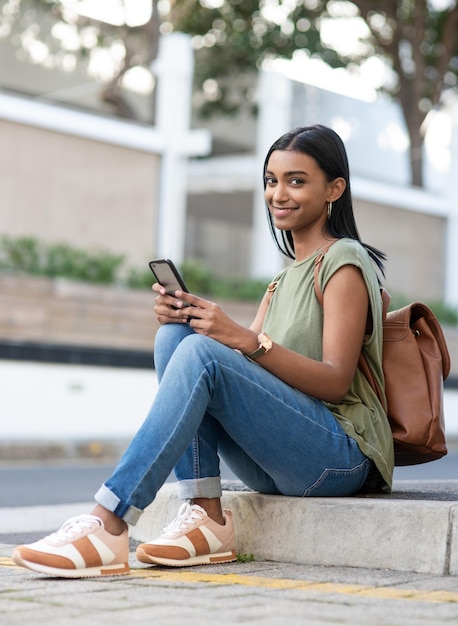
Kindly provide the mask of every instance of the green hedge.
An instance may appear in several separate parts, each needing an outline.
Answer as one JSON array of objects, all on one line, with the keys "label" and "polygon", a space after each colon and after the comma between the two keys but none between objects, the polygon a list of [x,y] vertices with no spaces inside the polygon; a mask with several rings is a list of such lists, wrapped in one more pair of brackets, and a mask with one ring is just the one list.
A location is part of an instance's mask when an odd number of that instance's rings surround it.
[{"label": "green hedge", "polygon": [[3,235],[0,240],[0,270],[49,277],[63,277],[76,280],[109,284],[115,282],[124,260],[123,255],[115,255],[104,251],[90,252],[63,244],[45,244],[32,237],[23,237],[15,239]]},{"label": "green hedge", "polygon": [[[3,235],[0,239],[0,271],[27,274],[39,276],[64,278],[102,284],[123,284],[131,288],[143,289],[150,288],[153,282],[153,276],[149,268],[142,269],[126,267],[125,257],[100,250],[91,252],[66,244],[48,244],[31,237],[14,238]],[[248,280],[233,278],[217,278],[200,262],[188,261],[180,267],[190,291],[197,294],[242,300],[258,301],[262,297],[268,281]]]},{"label": "green hedge", "polygon": [[[46,244],[32,237],[20,237],[15,239],[4,235],[0,240],[0,272],[15,272],[50,277],[61,277],[94,283],[113,284],[123,284],[131,288],[143,289],[152,287],[153,277],[149,268],[139,269],[126,267],[124,256],[102,251],[89,252],[66,244]],[[257,280],[215,276],[203,263],[196,261],[187,261],[180,266],[180,270],[190,291],[203,296],[244,301],[260,301],[270,280]],[[449,307],[440,301],[426,302],[435,313],[442,324],[458,325],[458,310]],[[400,308],[412,300],[400,294],[392,294],[390,309]]]}]

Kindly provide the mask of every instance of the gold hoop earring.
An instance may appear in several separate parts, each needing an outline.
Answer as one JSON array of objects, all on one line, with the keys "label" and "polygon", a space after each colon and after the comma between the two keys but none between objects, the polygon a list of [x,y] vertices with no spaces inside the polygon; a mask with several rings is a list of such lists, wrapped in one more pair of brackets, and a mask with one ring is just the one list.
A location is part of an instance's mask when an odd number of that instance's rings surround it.
[{"label": "gold hoop earring", "polygon": [[332,201],[329,201],[328,204],[327,213],[328,211],[328,219],[330,219],[332,211],[332,203],[333,205]]}]

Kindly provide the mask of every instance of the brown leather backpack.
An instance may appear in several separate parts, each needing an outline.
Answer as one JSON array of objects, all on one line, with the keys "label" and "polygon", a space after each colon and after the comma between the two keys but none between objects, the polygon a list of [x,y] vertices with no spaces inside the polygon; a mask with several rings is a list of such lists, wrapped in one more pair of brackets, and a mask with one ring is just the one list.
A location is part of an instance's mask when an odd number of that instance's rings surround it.
[{"label": "brown leather backpack", "polygon": [[[369,382],[386,411],[393,435],[395,458],[395,465],[399,466],[426,463],[440,458],[447,454],[443,406],[443,383],[450,371],[450,357],[441,327],[435,315],[426,305],[416,302],[394,311],[387,312],[390,297],[386,289],[381,289],[383,316],[383,343],[382,364],[385,381],[385,394],[378,386],[364,354],[361,354],[358,366]],[[323,303],[323,295],[318,284],[318,275],[326,250],[317,257],[315,264],[315,292],[321,307]]]}]

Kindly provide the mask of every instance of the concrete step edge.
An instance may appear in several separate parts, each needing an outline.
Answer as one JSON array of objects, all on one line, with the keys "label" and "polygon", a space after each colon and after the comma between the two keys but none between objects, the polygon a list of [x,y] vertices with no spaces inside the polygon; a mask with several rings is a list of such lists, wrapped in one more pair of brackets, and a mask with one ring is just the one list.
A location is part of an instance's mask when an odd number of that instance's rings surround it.
[{"label": "concrete step edge", "polygon": [[[236,540],[236,551],[241,554],[253,554],[256,560],[311,565],[369,568],[448,575],[458,575],[458,501],[443,501],[371,498],[296,498],[265,495],[251,492],[223,491],[223,506],[233,512]],[[131,528],[132,539],[147,541],[160,535],[164,526],[174,518],[180,503],[173,484],[163,486],[152,504],[147,508],[136,526]]]},{"label": "concrete step edge", "polygon": [[[232,510],[235,525],[236,549],[239,554],[252,554],[256,560],[309,565],[384,569],[440,575],[458,575],[458,500],[444,500],[369,498],[297,498],[267,495],[246,491],[225,491],[223,493],[223,507]],[[6,507],[0,509],[0,534],[54,531],[68,518],[91,510],[93,503],[74,503],[52,506]],[[159,491],[155,500],[145,511],[136,526],[130,527],[130,538],[139,541],[147,541],[160,535],[163,529],[175,516],[180,504],[174,483],[168,483]]]}]

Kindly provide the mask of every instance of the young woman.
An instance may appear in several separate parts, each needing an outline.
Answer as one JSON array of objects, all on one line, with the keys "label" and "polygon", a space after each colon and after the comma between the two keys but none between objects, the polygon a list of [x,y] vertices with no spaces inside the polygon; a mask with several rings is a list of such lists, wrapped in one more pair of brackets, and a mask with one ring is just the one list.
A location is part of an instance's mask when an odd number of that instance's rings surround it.
[{"label": "young woman", "polygon": [[[357,368],[362,349],[376,377],[383,386],[381,362],[382,328],[378,270],[383,273],[384,254],[360,241],[353,214],[346,150],[336,132],[319,125],[293,130],[279,139],[268,152],[264,169],[265,197],[270,228],[279,249],[293,261],[269,285],[251,328],[244,328],[227,316],[218,305],[195,295],[179,292],[172,298],[157,283],[155,311],[161,325],[155,340],[155,362],[160,384],[149,414],[115,470],[95,496],[97,503],[92,514],[70,519],[59,531],[33,544],[16,548],[14,561],[41,573],[70,577],[100,576],[129,573],[127,523],[135,524],[174,467],[183,504],[176,517],[159,538],[137,547],[137,557],[141,562],[180,566],[232,561],[236,558],[231,513],[221,509],[220,456],[245,485],[261,493],[295,496],[349,496],[364,488],[390,491],[393,471],[392,437],[386,415],[366,379]],[[314,262],[324,254],[317,280],[324,297],[320,304],[315,293]]]}]

